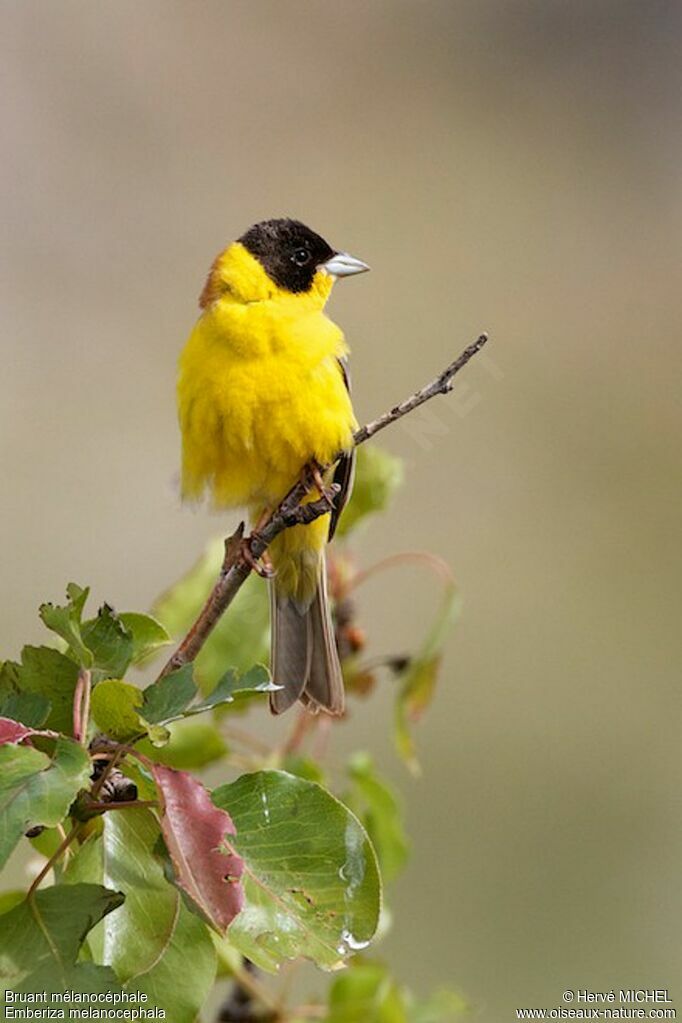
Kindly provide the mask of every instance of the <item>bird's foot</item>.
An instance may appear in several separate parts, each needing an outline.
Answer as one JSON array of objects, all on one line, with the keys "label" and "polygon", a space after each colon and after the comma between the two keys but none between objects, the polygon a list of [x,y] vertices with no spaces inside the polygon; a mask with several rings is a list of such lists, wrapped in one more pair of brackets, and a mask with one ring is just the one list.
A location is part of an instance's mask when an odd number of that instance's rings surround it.
[{"label": "bird's foot", "polygon": [[325,483],[319,463],[314,460],[312,460],[305,465],[302,474],[302,482],[308,493],[315,489],[317,490],[319,495],[327,504],[330,510],[333,510],[335,506],[335,500],[338,490],[333,484],[329,486]]},{"label": "bird's foot", "polygon": [[251,570],[255,571],[260,577],[268,579],[272,578],[275,574],[271,559],[266,551],[258,559],[253,553],[251,546],[252,540],[258,536],[255,532],[248,536],[242,538],[240,542],[240,554]]}]

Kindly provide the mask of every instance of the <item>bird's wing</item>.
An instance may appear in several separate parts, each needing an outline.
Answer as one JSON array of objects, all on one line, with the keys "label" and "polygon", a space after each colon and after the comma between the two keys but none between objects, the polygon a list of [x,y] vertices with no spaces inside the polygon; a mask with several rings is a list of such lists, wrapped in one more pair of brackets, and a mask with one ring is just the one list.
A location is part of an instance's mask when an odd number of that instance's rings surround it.
[{"label": "bird's wing", "polygon": [[[355,448],[342,455],[337,464],[334,473],[333,482],[341,487],[334,503],[334,508],[331,514],[329,533],[329,541],[333,538],[341,514],[351,495],[355,470]],[[346,388],[350,395],[351,391],[350,373],[347,359],[342,357],[337,360],[341,371]]]}]

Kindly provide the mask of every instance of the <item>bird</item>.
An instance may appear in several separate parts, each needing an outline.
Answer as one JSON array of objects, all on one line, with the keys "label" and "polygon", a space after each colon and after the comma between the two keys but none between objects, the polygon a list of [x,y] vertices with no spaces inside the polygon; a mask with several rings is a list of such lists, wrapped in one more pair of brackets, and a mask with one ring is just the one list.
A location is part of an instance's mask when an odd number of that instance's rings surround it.
[{"label": "bird", "polygon": [[[354,465],[353,434],[357,426],[351,399],[347,344],[342,330],[324,313],[335,280],[369,271],[367,263],[331,246],[325,239],[296,219],[278,218],[257,222],[214,259],[199,299],[200,314],[179,359],[177,396],[182,448],[181,488],[183,500],[196,501],[207,495],[215,509],[246,507],[256,530],[299,479],[311,479],[330,504],[330,512],[308,524],[289,527],[272,542],[262,574],[270,575],[271,638],[272,712],[278,715],[300,701],[311,711],[340,716],[344,711],[344,689],[327,590],[325,551],[352,488]],[[319,468],[334,463],[322,479]],[[250,561],[248,537],[243,552]]]}]

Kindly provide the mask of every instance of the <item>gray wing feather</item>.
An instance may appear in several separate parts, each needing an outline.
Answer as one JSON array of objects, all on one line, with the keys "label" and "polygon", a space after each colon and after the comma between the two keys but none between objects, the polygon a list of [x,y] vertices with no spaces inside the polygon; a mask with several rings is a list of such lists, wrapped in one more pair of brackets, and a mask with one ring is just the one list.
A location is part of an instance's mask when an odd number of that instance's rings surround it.
[{"label": "gray wing feather", "polygon": [[[333,482],[339,486],[340,490],[336,497],[331,517],[328,539],[333,539],[341,514],[351,495],[355,471],[355,448],[342,455],[337,464],[334,473]],[[352,393],[349,367],[347,358],[338,358],[338,362],[348,394]]]}]

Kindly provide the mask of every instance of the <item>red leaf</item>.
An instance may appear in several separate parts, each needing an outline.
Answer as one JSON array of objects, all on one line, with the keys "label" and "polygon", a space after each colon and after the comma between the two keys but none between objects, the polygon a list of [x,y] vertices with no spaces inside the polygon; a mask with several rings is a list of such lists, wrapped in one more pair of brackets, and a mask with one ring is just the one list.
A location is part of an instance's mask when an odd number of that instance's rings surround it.
[{"label": "red leaf", "polygon": [[0,745],[11,743],[18,743],[27,737],[36,733],[35,729],[26,726],[12,719],[8,718],[0,717]]},{"label": "red leaf", "polygon": [[243,871],[243,861],[236,854],[223,852],[225,835],[235,835],[235,828],[229,814],[214,805],[206,789],[187,773],[156,764],[150,765],[163,802],[161,827],[175,870],[178,882],[209,922],[222,933],[242,908],[244,900],[243,888],[239,880]]}]

